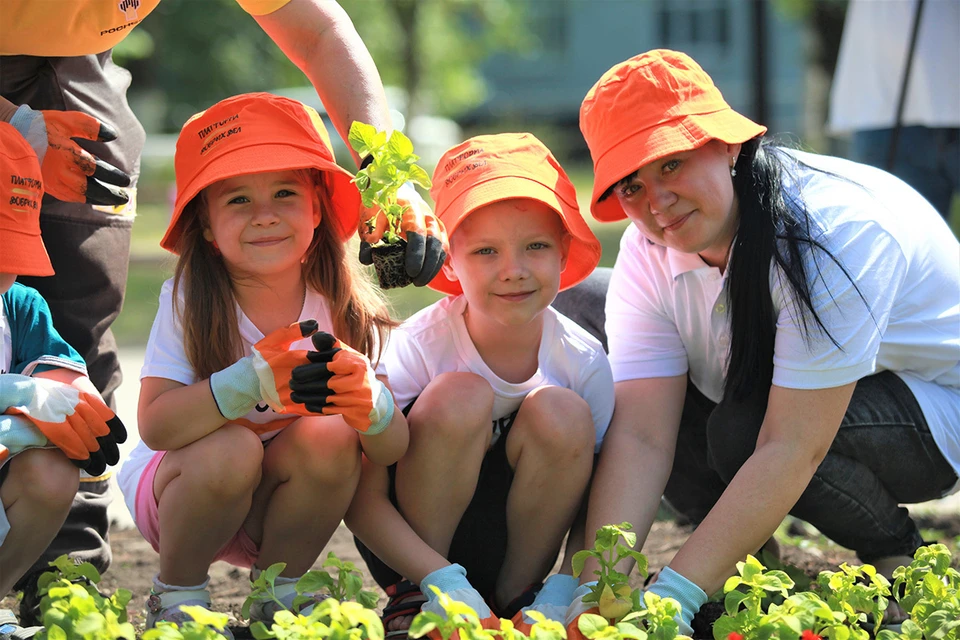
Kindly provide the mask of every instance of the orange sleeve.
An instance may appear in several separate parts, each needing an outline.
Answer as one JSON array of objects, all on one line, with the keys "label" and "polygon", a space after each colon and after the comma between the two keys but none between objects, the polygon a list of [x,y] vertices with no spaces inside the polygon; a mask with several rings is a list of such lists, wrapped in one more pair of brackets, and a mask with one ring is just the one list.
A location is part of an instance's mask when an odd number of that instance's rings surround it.
[{"label": "orange sleeve", "polygon": [[290,2],[290,0],[236,0],[239,5],[248,13],[254,16],[258,16],[270,14],[284,6]]}]

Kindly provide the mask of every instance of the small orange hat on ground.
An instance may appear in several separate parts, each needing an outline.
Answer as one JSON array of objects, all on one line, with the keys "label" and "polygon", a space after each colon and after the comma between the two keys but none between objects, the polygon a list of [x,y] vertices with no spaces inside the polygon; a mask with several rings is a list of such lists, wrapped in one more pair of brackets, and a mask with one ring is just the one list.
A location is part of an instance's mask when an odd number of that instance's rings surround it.
[{"label": "small orange hat on ground", "polygon": [[[557,212],[571,237],[566,267],[561,275],[560,290],[566,289],[585,279],[598,264],[601,256],[601,245],[579,212],[574,185],[547,147],[530,133],[503,133],[474,137],[448,150],[439,160],[433,176],[431,195],[435,203],[435,214],[443,223],[451,238],[460,223],[471,213],[482,206],[509,199],[525,198],[542,202]],[[462,288],[459,282],[449,280],[442,271],[428,284],[431,288],[452,295],[462,294]]]},{"label": "small orange hat on ground", "polygon": [[5,122],[0,122],[0,273],[29,276],[49,276],[55,273],[42,240],[39,220],[43,190],[41,169],[36,155],[31,146],[13,126]]},{"label": "small orange hat on ground", "polygon": [[181,218],[184,207],[206,187],[218,181],[246,174],[315,168],[322,172],[333,211],[324,211],[323,215],[332,216],[333,225],[340,239],[347,242],[355,233],[359,223],[360,199],[359,191],[351,182],[353,175],[336,164],[329,136],[319,115],[315,110],[295,100],[266,93],[251,93],[228,98],[193,116],[183,126],[176,145],[175,164],[177,194],[173,215],[160,245],[173,253],[184,228]]},{"label": "small orange hat on ground", "polygon": [[646,164],[670,154],[696,149],[715,138],[729,144],[742,143],[764,133],[766,128],[737,113],[728,105],[710,77],[693,59],[681,52],[659,49],[646,52],[614,66],[603,75],[587,94],[580,108],[580,127],[593,159],[595,178],[590,209],[596,219],[605,222],[620,220],[627,217],[616,197],[610,197],[599,203],[598,198],[613,185]]}]

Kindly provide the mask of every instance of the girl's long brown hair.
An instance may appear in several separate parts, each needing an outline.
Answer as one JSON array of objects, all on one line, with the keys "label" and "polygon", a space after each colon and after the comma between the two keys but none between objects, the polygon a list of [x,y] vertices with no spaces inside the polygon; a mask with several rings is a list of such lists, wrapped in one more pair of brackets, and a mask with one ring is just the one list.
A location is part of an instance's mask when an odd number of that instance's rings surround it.
[{"label": "girl's long brown hair", "polygon": [[[203,237],[207,217],[205,189],[185,206],[181,218],[185,225],[176,247],[179,257],[175,269],[173,295],[175,316],[180,320],[186,356],[200,380],[209,378],[211,374],[232,364],[243,355],[235,307],[236,303],[230,275],[222,259]],[[376,362],[379,358],[389,332],[397,323],[391,319],[382,292],[374,287],[356,259],[348,255],[345,247],[334,231],[330,213],[332,208],[322,173],[315,169],[297,170],[298,176],[314,185],[320,199],[321,221],[315,230],[302,270],[306,285],[326,298],[330,307],[334,336]],[[179,294],[182,289],[182,306]]]}]

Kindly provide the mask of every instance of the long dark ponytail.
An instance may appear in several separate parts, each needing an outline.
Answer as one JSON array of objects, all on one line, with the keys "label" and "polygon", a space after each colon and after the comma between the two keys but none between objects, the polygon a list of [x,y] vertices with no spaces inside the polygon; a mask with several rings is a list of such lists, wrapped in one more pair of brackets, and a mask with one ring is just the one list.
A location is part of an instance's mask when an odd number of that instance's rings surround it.
[{"label": "long dark ponytail", "polygon": [[[812,330],[822,331],[837,347],[841,348],[821,320],[812,302],[814,284],[820,277],[820,253],[834,262],[849,279],[849,274],[840,262],[818,239],[819,231],[811,221],[801,198],[791,197],[783,188],[785,168],[783,152],[777,150],[773,143],[758,137],[743,143],[735,168],[733,183],[738,202],[739,225],[728,267],[728,274],[731,317],[731,347],[724,390],[724,400],[741,401],[756,392],[766,393],[772,383],[774,348],[777,318],[771,292],[771,266],[776,265],[775,277],[783,277],[796,305],[793,314],[800,326],[805,339],[809,339]],[[807,252],[813,260],[805,260]]]}]

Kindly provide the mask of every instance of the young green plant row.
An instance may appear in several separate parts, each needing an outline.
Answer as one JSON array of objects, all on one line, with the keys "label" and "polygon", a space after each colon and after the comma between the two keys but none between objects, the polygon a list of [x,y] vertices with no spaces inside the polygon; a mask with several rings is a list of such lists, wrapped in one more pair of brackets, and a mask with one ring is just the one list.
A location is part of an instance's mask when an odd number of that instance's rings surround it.
[{"label": "young green plant row", "polygon": [[[715,640],[819,640],[826,637],[833,640],[960,639],[960,572],[951,567],[951,554],[945,545],[936,544],[919,548],[911,565],[895,570],[892,584],[870,565],[853,567],[843,563],[838,572],[823,571],[808,591],[795,591],[795,582],[782,570],[768,570],[752,555],[737,565],[738,575],[729,578],[717,598],[723,601],[724,613],[712,626]],[[637,540],[628,523],[600,528],[593,548],[576,554],[573,564],[578,575],[589,557],[597,559],[597,585],[583,602],[597,605],[578,617],[575,627],[570,629],[533,611],[528,614],[537,621],[528,635],[517,630],[509,620],[501,620],[500,629],[484,629],[475,610],[440,593],[439,599],[446,616],[424,611],[415,618],[408,634],[413,638],[428,636],[445,640],[566,640],[578,635],[589,640],[670,640],[681,637],[675,618],[680,609],[677,601],[629,587],[626,575],[615,570],[616,563],[629,556],[636,560],[640,574],[646,575],[646,557],[632,549]],[[375,611],[377,595],[362,589],[362,576],[352,563],[341,561],[330,553],[321,570],[307,572],[296,585],[303,602],[309,594],[329,594],[308,616],[281,610],[269,628],[259,621],[249,628],[255,640],[384,640],[384,628]],[[99,573],[89,564],[76,565],[64,555],[39,580],[43,629],[38,640],[135,640],[135,627],[126,619],[130,591],[121,588],[109,598],[98,593]],[[222,640],[228,616],[198,607],[187,609],[194,620],[179,626],[164,622],[141,635],[143,640]],[[252,597],[274,594],[274,582],[285,566],[277,563],[261,573],[241,614],[247,614]],[[898,632],[881,628],[891,593],[909,616]],[[325,569],[337,569],[336,577]]]}]

